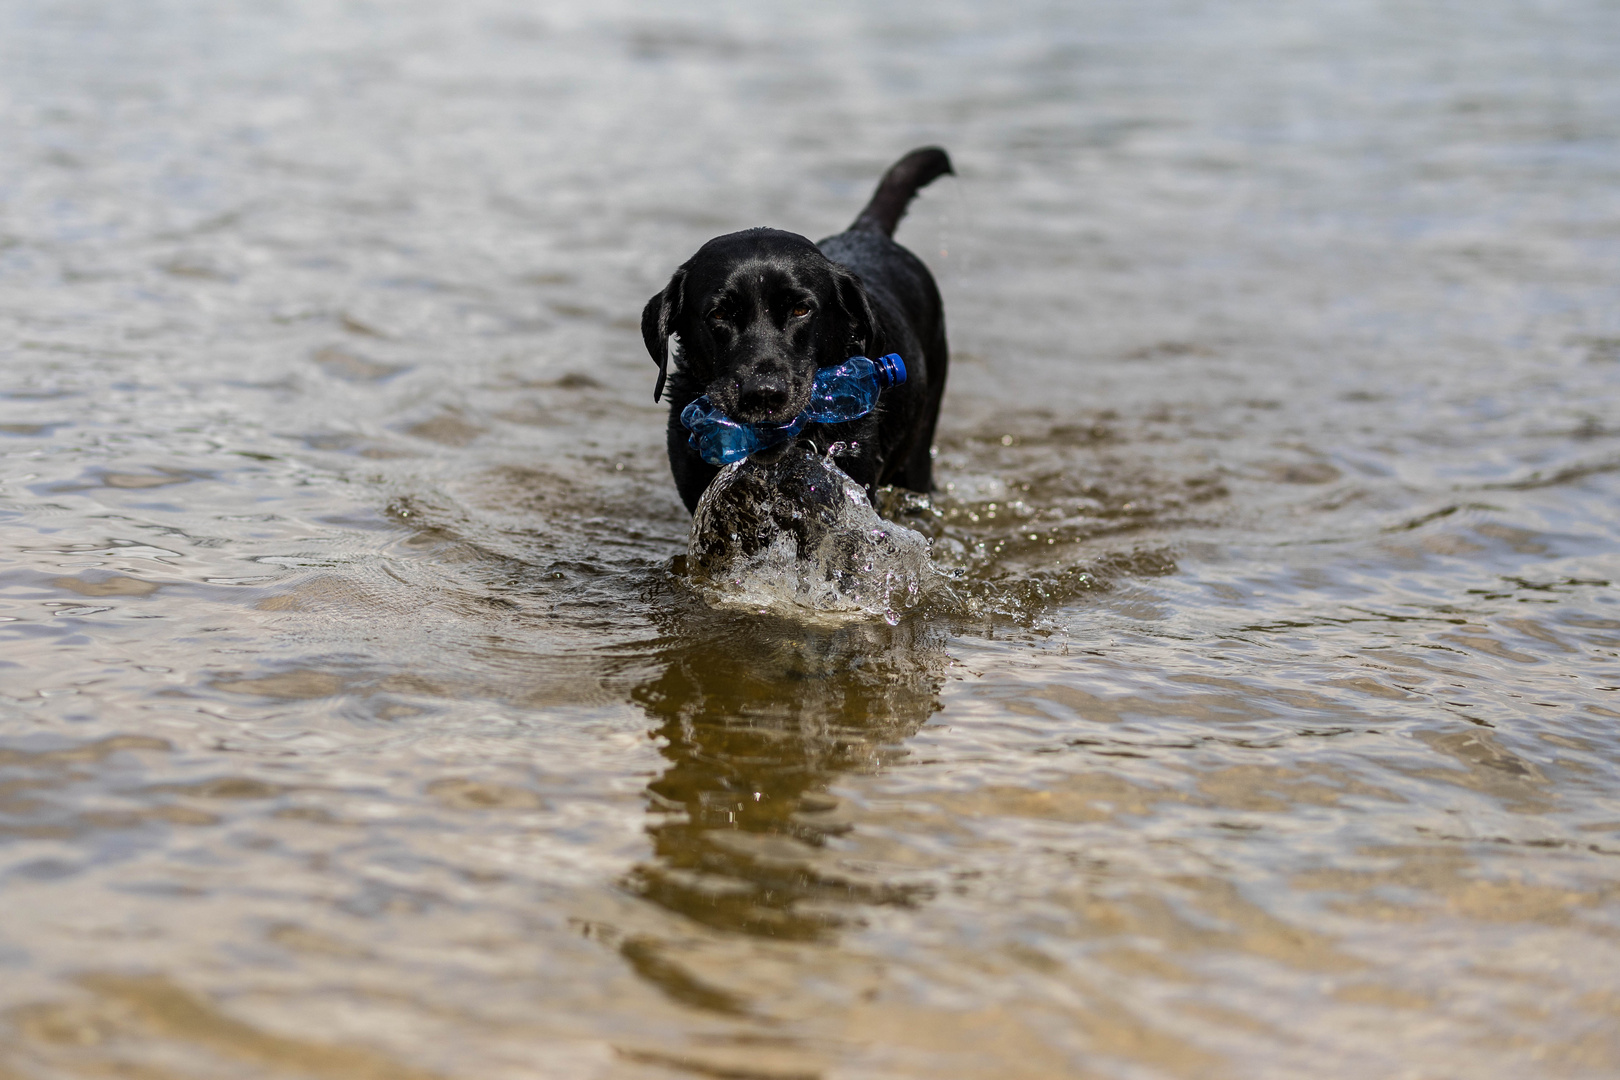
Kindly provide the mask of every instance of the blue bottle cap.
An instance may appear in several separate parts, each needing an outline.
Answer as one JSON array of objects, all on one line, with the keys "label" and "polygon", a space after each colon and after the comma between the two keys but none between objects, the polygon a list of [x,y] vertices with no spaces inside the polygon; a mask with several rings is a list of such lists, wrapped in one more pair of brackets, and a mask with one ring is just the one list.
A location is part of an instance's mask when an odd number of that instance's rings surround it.
[{"label": "blue bottle cap", "polygon": [[875,372],[882,388],[886,389],[904,383],[907,378],[907,371],[903,360],[898,353],[890,353],[873,361]]}]

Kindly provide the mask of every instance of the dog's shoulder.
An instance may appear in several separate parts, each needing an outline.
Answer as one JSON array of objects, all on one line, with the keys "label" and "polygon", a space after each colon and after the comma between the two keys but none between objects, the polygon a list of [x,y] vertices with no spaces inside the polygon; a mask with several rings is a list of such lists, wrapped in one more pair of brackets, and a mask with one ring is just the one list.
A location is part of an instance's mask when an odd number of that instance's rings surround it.
[{"label": "dog's shoulder", "polygon": [[942,305],[937,286],[928,268],[915,254],[886,235],[872,230],[852,229],[823,239],[816,245],[828,259],[854,272],[875,300],[897,306],[910,321],[936,319]]}]

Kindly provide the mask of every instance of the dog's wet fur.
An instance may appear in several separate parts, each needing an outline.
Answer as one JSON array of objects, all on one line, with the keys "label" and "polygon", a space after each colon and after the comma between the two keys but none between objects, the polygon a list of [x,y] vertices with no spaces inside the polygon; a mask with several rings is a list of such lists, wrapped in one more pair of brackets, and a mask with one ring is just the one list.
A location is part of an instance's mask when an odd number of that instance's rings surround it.
[{"label": "dog's wet fur", "polygon": [[[691,448],[679,413],[704,393],[731,419],[758,424],[787,423],[808,405],[815,371],[857,355],[901,354],[907,369],[907,382],[883,391],[877,409],[857,421],[808,427],[799,437],[824,451],[837,442],[846,445],[834,458],[840,468],[869,491],[890,484],[925,493],[931,488],[931,445],[947,373],[948,351],[941,298],[931,274],[917,257],[891,238],[916,191],[953,168],[942,148],[912,150],[885,173],[872,199],[847,231],[814,243],[800,235],[766,227],[715,237],[675,271],[668,285],[646,303],[641,324],[646,347],[659,368],[654,400],[667,389],[670,408],[666,443],[677,489],[690,512],[719,471]],[[755,455],[780,456],[794,441]],[[671,335],[679,345],[672,357]]]}]

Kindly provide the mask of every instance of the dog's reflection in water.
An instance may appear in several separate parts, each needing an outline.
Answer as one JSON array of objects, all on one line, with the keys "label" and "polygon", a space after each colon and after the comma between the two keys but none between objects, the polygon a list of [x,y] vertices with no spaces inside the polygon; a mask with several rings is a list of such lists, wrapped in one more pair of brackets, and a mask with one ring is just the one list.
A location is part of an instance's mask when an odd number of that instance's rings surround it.
[{"label": "dog's reflection in water", "polygon": [[706,617],[704,631],[665,652],[663,673],[634,693],[654,721],[670,766],[648,787],[655,858],[632,872],[630,886],[651,902],[716,929],[795,939],[815,938],[839,922],[838,904],[908,902],[913,891],[842,871],[826,845],[843,829],[835,800],[825,792],[843,774],[872,769],[904,753],[901,743],[936,712],[946,659],[942,639],[907,623],[893,629],[881,623],[821,628],[758,619]]}]

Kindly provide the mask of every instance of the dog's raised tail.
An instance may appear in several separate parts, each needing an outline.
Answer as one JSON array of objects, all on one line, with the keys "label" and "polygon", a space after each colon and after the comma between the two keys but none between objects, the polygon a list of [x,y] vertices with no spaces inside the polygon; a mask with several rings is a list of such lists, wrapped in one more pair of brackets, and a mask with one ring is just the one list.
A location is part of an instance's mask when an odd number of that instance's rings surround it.
[{"label": "dog's raised tail", "polygon": [[954,173],[949,157],[940,147],[923,147],[911,151],[890,167],[881,180],[872,198],[850,227],[851,231],[860,230],[878,231],[890,237],[918,191],[942,175]]}]

